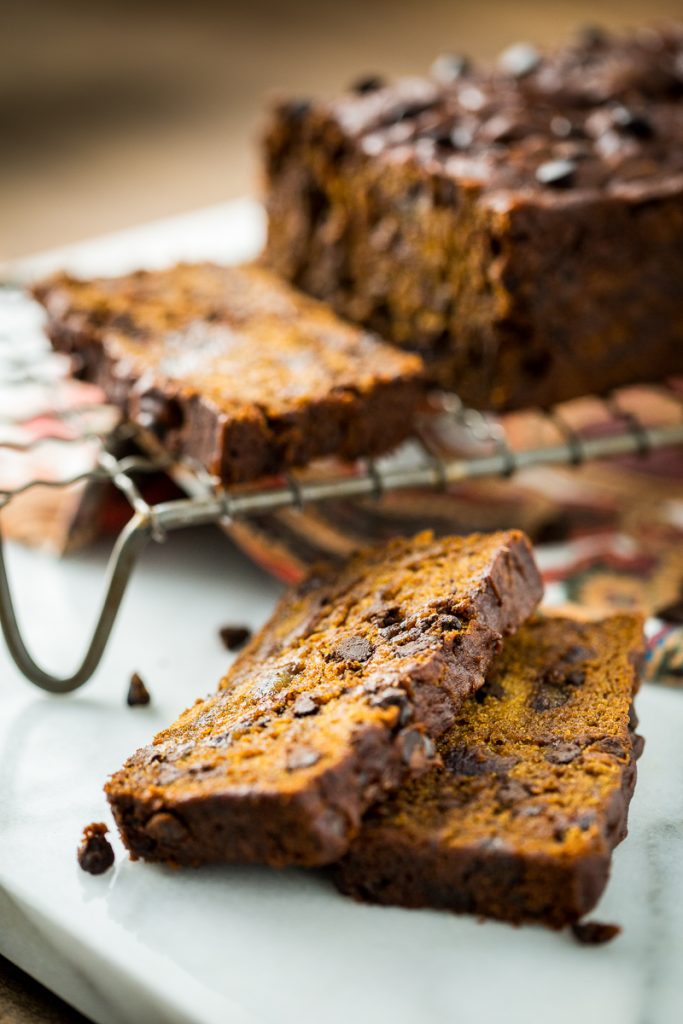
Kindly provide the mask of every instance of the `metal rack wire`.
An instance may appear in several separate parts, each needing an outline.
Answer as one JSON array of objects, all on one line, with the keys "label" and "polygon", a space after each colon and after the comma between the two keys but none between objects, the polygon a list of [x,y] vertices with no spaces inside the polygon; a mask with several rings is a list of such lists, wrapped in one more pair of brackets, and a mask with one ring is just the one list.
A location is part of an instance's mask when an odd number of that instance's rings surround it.
[{"label": "metal rack wire", "polygon": [[[70,676],[57,677],[38,665],[28,650],[18,624],[5,561],[5,542],[0,523],[0,622],[11,656],[20,670],[34,685],[58,695],[77,689],[89,679],[99,665],[137,559],[149,541],[162,542],[169,532],[192,526],[223,523],[265,512],[304,507],[331,500],[380,497],[398,489],[415,488],[439,490],[473,479],[509,475],[537,466],[578,465],[588,461],[626,455],[645,457],[656,449],[683,444],[683,396],[675,390],[662,389],[681,414],[661,424],[646,424],[626,406],[618,392],[600,401],[617,428],[591,437],[576,429],[560,408],[536,412],[539,436],[552,435],[552,440],[519,450],[512,445],[501,422],[476,411],[464,408],[455,395],[441,395],[432,414],[457,432],[465,454],[443,459],[429,442],[429,428],[395,455],[316,476],[314,471],[288,474],[267,484],[225,488],[201,466],[189,460],[173,460],[152,445],[150,438],[130,423],[111,427],[111,408],[92,402],[60,404],[51,385],[49,419],[54,429],[32,436],[30,426],[46,411],[39,408],[19,414],[0,409],[0,452],[29,457],[39,451],[79,445],[88,452],[88,464],[68,473],[37,474],[10,485],[0,483],[0,510],[35,487],[66,488],[97,480],[110,483],[126,498],[133,515],[116,540],[107,568],[102,605],[81,664]],[[66,367],[37,338],[41,333],[29,316],[23,327],[10,315],[11,328],[0,334],[0,391],[66,380]],[[139,484],[140,475],[164,470],[187,496],[152,504],[143,497]],[[29,303],[17,290],[0,290],[0,312],[28,312]],[[117,456],[122,441],[139,443],[140,454]],[[106,425],[96,422],[109,412]]]}]

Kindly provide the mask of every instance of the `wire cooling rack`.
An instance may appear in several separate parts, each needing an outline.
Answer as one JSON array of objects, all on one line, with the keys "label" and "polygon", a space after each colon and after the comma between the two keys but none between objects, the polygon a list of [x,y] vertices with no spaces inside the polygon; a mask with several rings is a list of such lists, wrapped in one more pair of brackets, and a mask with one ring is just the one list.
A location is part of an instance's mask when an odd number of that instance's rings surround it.
[{"label": "wire cooling rack", "polygon": [[[11,655],[21,672],[37,686],[56,695],[73,691],[87,681],[98,667],[138,557],[149,541],[162,542],[171,531],[204,524],[224,524],[259,513],[296,509],[331,500],[378,497],[405,488],[442,490],[475,478],[509,476],[532,467],[581,464],[592,460],[631,455],[647,458],[654,450],[683,444],[683,391],[673,386],[654,389],[667,413],[658,423],[642,417],[628,390],[593,400],[592,429],[587,432],[564,407],[527,412],[524,435],[534,443],[519,446],[519,435],[503,422],[463,406],[454,394],[438,395],[419,425],[419,435],[391,456],[347,466],[328,463],[319,471],[313,468],[249,486],[225,488],[201,466],[188,459],[172,459],[135,425],[120,422],[116,410],[76,390],[63,358],[50,352],[42,336],[38,310],[17,288],[0,288],[0,443],[0,512],[35,489],[62,490],[99,482],[116,487],[131,507],[131,517],[116,539],[108,564],[101,608],[81,664],[71,676],[57,677],[35,663],[19,628],[5,562],[5,537],[0,516],[0,622]],[[150,504],[139,486],[144,474],[166,472],[185,496]],[[120,455],[124,446],[127,453],[134,442],[137,453]]]}]

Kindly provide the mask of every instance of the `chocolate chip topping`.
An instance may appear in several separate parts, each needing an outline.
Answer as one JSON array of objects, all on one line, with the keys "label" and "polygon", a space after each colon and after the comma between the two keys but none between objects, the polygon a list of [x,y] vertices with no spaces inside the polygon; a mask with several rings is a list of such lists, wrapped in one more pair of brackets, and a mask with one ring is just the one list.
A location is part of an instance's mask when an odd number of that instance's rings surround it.
[{"label": "chocolate chip topping", "polygon": [[632,112],[630,109],[622,105],[617,105],[612,112],[612,123],[616,128],[624,133],[639,139],[651,139],[654,135],[654,130],[652,125],[645,115]]},{"label": "chocolate chip topping", "polygon": [[302,99],[290,99],[283,107],[283,112],[287,118],[291,123],[298,123],[304,118],[311,108],[311,104],[310,100]]},{"label": "chocolate chip topping", "polygon": [[359,78],[353,82],[350,88],[352,92],[362,95],[377,91],[385,86],[385,80],[376,75],[368,75]]},{"label": "chocolate chip topping", "polygon": [[251,631],[247,626],[231,625],[227,625],[220,628],[219,633],[220,638],[227,650],[232,651],[240,649],[251,637]]},{"label": "chocolate chip topping", "polygon": [[536,178],[539,183],[550,187],[559,188],[566,188],[572,186],[574,182],[576,170],[576,162],[564,159],[553,160],[547,161],[538,166],[535,173]]},{"label": "chocolate chip topping", "polygon": [[78,863],[83,870],[94,875],[102,874],[113,865],[115,858],[114,850],[106,837],[109,828],[103,823],[92,823],[84,828],[81,842],[77,852]]},{"label": "chocolate chip topping", "polygon": [[351,636],[343,639],[337,643],[332,652],[332,657],[334,660],[360,663],[367,661],[372,655],[374,651],[374,646],[367,638],[360,636]]},{"label": "chocolate chip topping", "polygon": [[531,44],[527,42],[519,42],[505,49],[498,58],[498,65],[502,71],[518,79],[523,78],[535,71],[541,63],[541,56],[538,50]]},{"label": "chocolate chip topping", "polygon": [[131,677],[126,699],[128,706],[141,706],[148,705],[151,699],[150,694],[144,682],[138,673],[134,672]]},{"label": "chocolate chip topping", "polygon": [[464,55],[452,53],[445,53],[438,56],[431,65],[431,74],[435,78],[442,84],[446,85],[454,82],[466,74],[470,67],[470,62]]},{"label": "chocolate chip topping", "polygon": [[606,943],[612,940],[621,933],[622,929],[619,925],[594,921],[588,922],[575,922],[572,926],[572,932],[579,943],[583,945],[598,945]]},{"label": "chocolate chip topping", "polygon": [[318,752],[311,748],[303,747],[298,747],[290,752],[287,757],[286,763],[288,771],[294,771],[311,767],[319,761],[321,756]]}]

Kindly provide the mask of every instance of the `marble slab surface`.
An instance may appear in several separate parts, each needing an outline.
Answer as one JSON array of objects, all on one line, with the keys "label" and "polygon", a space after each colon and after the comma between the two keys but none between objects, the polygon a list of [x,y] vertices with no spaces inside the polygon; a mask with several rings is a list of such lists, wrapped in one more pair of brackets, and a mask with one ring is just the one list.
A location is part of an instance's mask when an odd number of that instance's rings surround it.
[{"label": "marble slab surface", "polygon": [[[461,918],[443,913],[360,906],[339,896],[322,874],[250,868],[181,871],[129,862],[116,836],[116,867],[104,876],[90,877],[78,869],[74,854],[83,825],[95,820],[112,821],[101,789],[105,777],[198,695],[211,691],[230,660],[216,636],[220,625],[244,621],[256,628],[267,616],[281,588],[230,546],[218,529],[179,533],[144,553],[101,668],[89,685],[70,697],[50,698],[23,681],[0,642],[0,951],[101,1024],[132,1022],[192,1022],[196,1024],[347,1024],[351,1021],[402,1024],[498,1024],[574,1024],[578,1020],[608,1024],[679,1024],[683,1012],[683,693],[646,686],[637,704],[646,743],[630,819],[630,836],[615,853],[613,877],[594,916],[623,925],[623,934],[605,947],[579,947],[570,936]],[[99,598],[107,551],[103,545],[60,562],[37,552],[12,548],[9,568],[19,596],[21,620],[35,651],[50,668],[67,671],[78,659]],[[105,242],[91,250],[100,270],[118,271],[135,262],[161,262],[186,255],[238,256],[257,247],[261,222],[258,210],[245,204],[198,216],[195,236],[188,217],[180,228],[147,229],[113,247],[110,265]],[[154,696],[151,706],[129,709],[124,699],[133,670],[141,672]],[[88,259],[87,246],[44,259],[40,270],[67,260],[78,271]]]}]

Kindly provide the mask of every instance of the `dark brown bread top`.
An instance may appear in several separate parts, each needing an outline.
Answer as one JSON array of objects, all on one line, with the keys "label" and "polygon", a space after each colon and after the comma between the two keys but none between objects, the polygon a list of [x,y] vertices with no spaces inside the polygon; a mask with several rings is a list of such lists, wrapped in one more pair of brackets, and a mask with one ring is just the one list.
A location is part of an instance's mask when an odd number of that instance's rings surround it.
[{"label": "dark brown bread top", "polygon": [[[621,37],[592,31],[554,53],[542,54],[526,43],[508,48],[494,69],[482,69],[460,59],[439,58],[430,77],[408,77],[389,82],[376,79],[332,101],[283,103],[276,114],[306,138],[337,128],[339,161],[343,163],[349,143],[380,168],[416,164],[431,175],[453,183],[450,198],[443,183],[432,198],[424,194],[424,206],[457,204],[455,186],[478,194],[480,202],[500,215],[529,199],[543,206],[562,206],[608,197],[637,201],[646,196],[681,194],[683,181],[683,24],[658,30],[646,29]],[[278,162],[277,133],[269,141],[269,161]]]},{"label": "dark brown bread top", "polygon": [[421,393],[421,359],[392,349],[370,333],[343,322],[320,303],[302,295],[264,269],[254,266],[224,267],[202,264],[177,266],[169,270],[136,273],[117,278],[80,281],[62,274],[40,284],[33,290],[48,312],[48,332],[55,347],[78,356],[82,375],[100,384],[112,401],[123,406],[133,418],[162,435],[168,446],[198,459],[227,482],[245,481],[329,454],[351,458],[379,453],[402,440],[411,431],[412,417]]},{"label": "dark brown bread top", "polygon": [[612,848],[625,836],[627,808],[635,783],[635,760],[643,743],[633,732],[632,698],[638,683],[637,669],[643,646],[642,619],[625,613],[595,624],[557,618],[531,620],[506,642],[477,698],[466,703],[437,745],[442,763],[369,812],[351,850],[339,867],[338,882],[345,893],[384,903],[440,907],[518,922],[529,920],[560,927],[591,910],[607,882]]},{"label": "dark brown bread top", "polygon": [[423,771],[433,754],[432,739],[449,726],[463,701],[480,686],[503,635],[515,629],[531,612],[540,598],[541,584],[528,541],[519,531],[437,539],[426,533],[359,553],[344,565],[322,569],[284,597],[270,621],[240,655],[215,695],[197,702],[149,746],[138,751],[105,787],[122,835],[133,856],[183,863],[247,861],[307,865],[328,863],[343,855],[359,826],[362,813],[407,775]]}]

